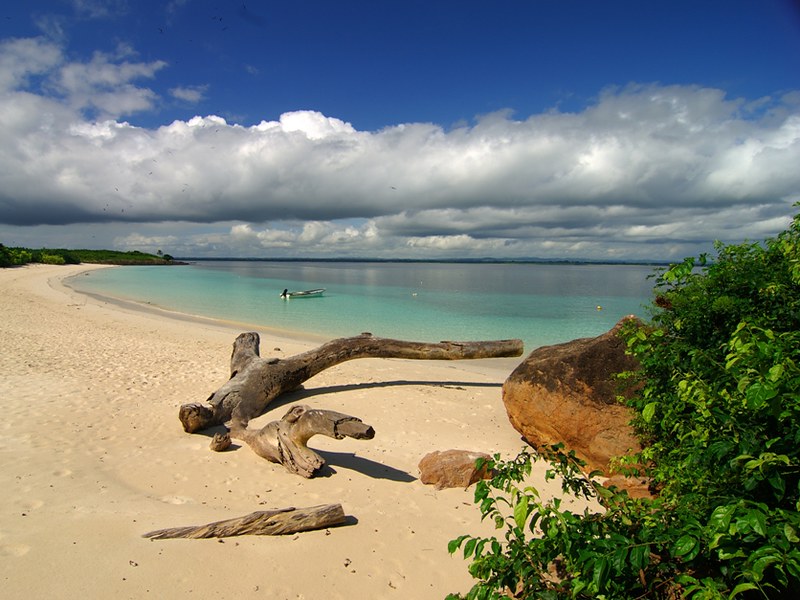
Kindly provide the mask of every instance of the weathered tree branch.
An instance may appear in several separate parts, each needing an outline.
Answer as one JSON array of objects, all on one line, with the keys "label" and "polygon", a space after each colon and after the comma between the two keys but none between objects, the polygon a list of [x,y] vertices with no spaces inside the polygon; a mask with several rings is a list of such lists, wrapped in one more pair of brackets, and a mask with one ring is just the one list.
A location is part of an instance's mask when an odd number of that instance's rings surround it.
[{"label": "weathered tree branch", "polygon": [[218,538],[242,535],[282,535],[340,525],[346,520],[341,504],[329,504],[305,508],[288,508],[254,512],[242,517],[202,525],[171,528],[158,530],[145,533],[142,537],[157,539],[192,538],[196,539],[217,537]]},{"label": "weathered tree branch", "polygon": [[320,434],[336,439],[347,437],[358,439],[372,439],[375,433],[372,427],[363,423],[360,419],[329,410],[314,409],[305,405],[295,405],[280,420],[271,422],[259,430],[251,430],[241,426],[239,422],[233,422],[229,436],[245,442],[258,455],[272,462],[281,464],[290,472],[309,478],[325,464],[324,459],[306,445],[308,440],[315,435]]},{"label": "weathered tree branch", "polygon": [[517,339],[494,341],[424,343],[374,337],[370,334],[333,340],[317,348],[286,359],[260,357],[259,349],[260,339],[256,332],[241,333],[235,340],[231,360],[231,378],[208,398],[208,405],[196,403],[182,405],[178,416],[186,432],[192,433],[232,420],[236,428],[244,429],[250,420],[262,414],[271,401],[283,393],[293,390],[315,375],[328,368],[347,361],[360,358],[395,358],[429,360],[452,360],[494,358],[521,356],[523,349],[522,341]]}]

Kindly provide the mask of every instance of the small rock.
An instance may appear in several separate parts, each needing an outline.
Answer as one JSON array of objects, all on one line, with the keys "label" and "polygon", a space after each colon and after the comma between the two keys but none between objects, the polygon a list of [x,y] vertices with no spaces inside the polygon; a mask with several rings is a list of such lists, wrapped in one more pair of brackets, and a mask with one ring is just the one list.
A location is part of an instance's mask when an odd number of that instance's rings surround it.
[{"label": "small rock", "polygon": [[484,468],[479,471],[475,467],[475,463],[478,458],[490,459],[487,453],[451,449],[444,451],[435,451],[426,455],[419,463],[420,479],[423,484],[432,484],[438,489],[461,487],[466,488],[477,481],[490,478],[491,474]]}]

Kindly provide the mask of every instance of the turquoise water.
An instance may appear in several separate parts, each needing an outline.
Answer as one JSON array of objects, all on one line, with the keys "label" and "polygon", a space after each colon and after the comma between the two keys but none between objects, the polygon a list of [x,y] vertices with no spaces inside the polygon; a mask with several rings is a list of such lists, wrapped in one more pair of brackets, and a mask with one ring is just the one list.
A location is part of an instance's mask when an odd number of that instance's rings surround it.
[{"label": "turquoise water", "polygon": [[[333,337],[349,336],[368,331],[377,336],[423,341],[523,338],[527,352],[536,347],[599,334],[611,328],[621,317],[632,313],[645,317],[652,290],[652,266],[612,265],[314,262],[228,261],[200,261],[191,265],[163,267],[127,267],[99,270],[73,280],[72,284],[79,290],[145,303],[179,312],[246,323],[259,327]],[[283,289],[300,290],[326,287],[324,297],[283,300],[278,297]]]}]

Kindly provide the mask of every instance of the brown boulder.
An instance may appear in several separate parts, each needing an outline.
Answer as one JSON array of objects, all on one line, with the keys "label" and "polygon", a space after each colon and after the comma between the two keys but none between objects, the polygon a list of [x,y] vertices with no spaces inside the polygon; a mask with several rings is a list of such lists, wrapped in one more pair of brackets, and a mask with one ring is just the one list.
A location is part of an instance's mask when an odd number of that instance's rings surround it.
[{"label": "brown boulder", "polygon": [[438,489],[459,487],[465,488],[481,479],[486,479],[492,477],[485,468],[479,470],[475,468],[475,463],[478,458],[490,459],[488,454],[463,450],[447,450],[445,451],[435,451],[425,455],[419,463],[420,479],[424,484],[433,484]]},{"label": "brown boulder", "polygon": [[609,459],[641,448],[629,424],[632,415],[629,409],[617,401],[617,395],[628,396],[634,392],[632,386],[614,378],[615,373],[639,369],[638,361],[625,353],[625,344],[618,334],[624,322],[635,317],[629,316],[624,318],[609,331],[595,338],[583,338],[562,344],[537,348],[514,370],[503,385],[503,401],[511,423],[534,447],[562,442],[588,463],[588,467],[609,473]]}]

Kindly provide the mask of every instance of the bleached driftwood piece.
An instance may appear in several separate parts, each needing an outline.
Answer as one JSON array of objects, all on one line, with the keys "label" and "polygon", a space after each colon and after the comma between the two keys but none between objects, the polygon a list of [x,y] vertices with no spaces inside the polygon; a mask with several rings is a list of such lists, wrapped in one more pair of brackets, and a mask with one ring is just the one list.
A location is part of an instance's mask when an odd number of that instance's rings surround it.
[{"label": "bleached driftwood piece", "polygon": [[141,536],[152,539],[190,538],[194,539],[227,537],[243,535],[282,535],[330,527],[343,524],[346,520],[341,504],[328,504],[304,508],[287,508],[254,512],[241,517],[195,526],[178,527],[151,531]]},{"label": "bleached driftwood piece", "polygon": [[[290,472],[310,479],[325,463],[322,457],[307,446],[308,440],[315,435],[320,434],[336,439],[347,437],[358,439],[372,439],[375,434],[374,429],[357,418],[330,410],[314,409],[306,405],[295,405],[280,420],[271,422],[259,430],[251,430],[234,419],[228,436],[244,441],[256,454],[272,462],[281,464]],[[219,438],[215,435],[215,444],[218,440],[225,440],[225,435]],[[222,446],[230,445],[223,442]]]}]

